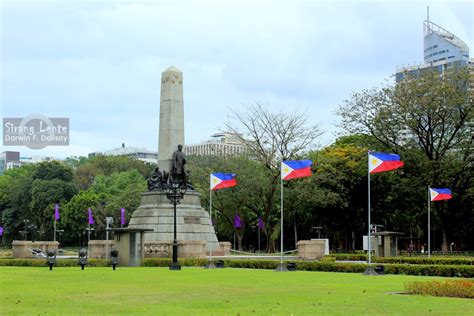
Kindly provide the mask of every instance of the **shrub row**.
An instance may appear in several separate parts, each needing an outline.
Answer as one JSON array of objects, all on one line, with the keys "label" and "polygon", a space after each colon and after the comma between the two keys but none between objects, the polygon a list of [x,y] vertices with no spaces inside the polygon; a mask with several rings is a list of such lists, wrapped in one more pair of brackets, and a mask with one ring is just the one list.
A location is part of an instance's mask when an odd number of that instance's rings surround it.
[{"label": "shrub row", "polygon": [[[414,265],[402,264],[384,264],[386,274],[398,274],[451,277],[461,277],[470,278],[474,277],[474,265],[426,265],[418,264]],[[360,273],[364,272],[367,266],[366,264],[338,263],[327,261],[291,261],[296,263],[297,270],[304,271],[346,272],[351,273]],[[262,269],[275,269],[279,262],[276,260],[264,260],[256,259],[252,260],[242,259],[226,259],[223,260],[226,267],[237,268]],[[0,259],[0,266],[30,266],[41,267],[46,266],[46,260],[42,259]],[[167,258],[149,258],[144,260],[141,266],[150,267],[168,267],[171,263],[171,259]],[[204,266],[208,259],[180,259],[181,266]],[[93,267],[103,267],[110,266],[110,261],[103,259],[88,259],[88,266]],[[57,267],[74,267],[78,266],[77,260],[73,259],[57,259]]]},{"label": "shrub row", "polygon": [[[372,257],[372,262],[377,263],[405,264],[422,264],[429,265],[427,264],[440,265],[474,265],[474,258],[447,257],[433,257],[429,258],[425,257],[376,257]],[[363,254],[332,254],[327,257],[335,257],[336,260],[357,261],[367,261],[367,256]]]},{"label": "shrub row", "polygon": [[[142,263],[142,266],[149,267],[167,267],[171,265],[172,261],[170,258],[145,258]],[[207,259],[191,258],[187,259],[178,259],[178,262],[183,266],[203,266],[207,263]]]},{"label": "shrub row", "polygon": [[329,256],[331,256],[336,258],[336,260],[359,261],[366,261],[367,259],[367,258],[366,254],[354,254],[334,253]]},{"label": "shrub row", "polygon": [[[474,266],[470,265],[418,265],[396,264],[384,264],[386,274],[424,275],[425,276],[461,277],[470,278],[474,277]],[[349,273],[363,273],[367,266],[366,264],[338,263],[327,261],[291,261],[296,263],[297,270],[304,271],[346,272]],[[252,260],[242,259],[224,259],[225,267],[238,268],[261,269],[275,269],[279,262],[276,260],[264,260],[256,259]],[[171,264],[171,259],[145,259],[142,266],[149,266],[166,267]],[[206,259],[184,259],[179,262],[184,266],[204,266],[206,263]]]},{"label": "shrub row", "polygon": [[[0,259],[0,266],[19,266],[40,267],[47,266],[46,259]],[[78,261],[75,259],[56,259],[56,267],[74,267],[78,266]],[[109,260],[101,259],[88,259],[88,263],[87,266],[96,267],[105,267],[111,265]]]},{"label": "shrub row", "polygon": [[466,280],[445,280],[445,282],[434,281],[424,282],[417,281],[411,282],[407,282],[405,285],[405,292],[412,294],[416,294],[438,296],[449,297],[470,298],[474,298],[474,281]]}]

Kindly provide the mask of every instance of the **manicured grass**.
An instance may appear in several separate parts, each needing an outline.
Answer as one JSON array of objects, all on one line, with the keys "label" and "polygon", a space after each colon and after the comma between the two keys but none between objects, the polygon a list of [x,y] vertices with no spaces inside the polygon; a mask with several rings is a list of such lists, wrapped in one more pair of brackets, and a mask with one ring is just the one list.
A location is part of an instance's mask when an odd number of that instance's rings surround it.
[{"label": "manicured grass", "polygon": [[311,315],[322,314],[345,315],[472,315],[474,300],[466,299],[386,294],[392,292],[403,292],[405,282],[419,280],[442,280],[442,278],[390,275],[373,277],[350,273],[307,272],[303,271],[280,273],[269,270],[229,269],[206,270],[201,268],[185,268],[181,271],[170,271],[166,268],[118,268],[115,272],[110,268],[87,267],[84,271],[73,267],[55,268],[52,272],[45,267],[0,267],[0,314],[5,315],[25,314],[32,315],[93,315],[114,314],[141,315],[145,314],[162,315]]}]

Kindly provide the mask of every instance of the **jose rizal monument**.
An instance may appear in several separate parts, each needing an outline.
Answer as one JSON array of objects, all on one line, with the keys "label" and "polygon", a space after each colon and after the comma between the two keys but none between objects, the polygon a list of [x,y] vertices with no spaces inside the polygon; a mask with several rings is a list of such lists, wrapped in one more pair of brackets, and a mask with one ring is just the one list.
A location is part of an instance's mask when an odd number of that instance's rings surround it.
[{"label": "jose rizal monument", "polygon": [[188,181],[188,173],[186,169],[186,157],[182,149],[185,143],[183,89],[183,73],[172,65],[162,73],[161,82],[158,155],[158,166],[148,180],[148,191],[141,194],[141,206],[133,212],[129,225],[130,228],[154,230],[145,232],[144,241],[144,247],[145,257],[170,257],[172,252],[174,221],[174,206],[167,197],[166,189],[172,183],[186,186],[186,191],[183,197],[176,206],[176,226],[179,258],[196,257],[204,258],[208,249],[217,254],[222,252],[208,213],[201,206],[200,195]]}]

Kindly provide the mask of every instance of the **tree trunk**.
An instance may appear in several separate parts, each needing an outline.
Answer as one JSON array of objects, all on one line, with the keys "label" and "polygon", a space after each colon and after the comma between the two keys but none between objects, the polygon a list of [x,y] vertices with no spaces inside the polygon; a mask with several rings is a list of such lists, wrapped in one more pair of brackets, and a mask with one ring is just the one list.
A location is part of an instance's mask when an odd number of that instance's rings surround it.
[{"label": "tree trunk", "polygon": [[239,251],[243,251],[242,242],[243,238],[243,234],[237,233],[237,237],[238,249]]},{"label": "tree trunk", "polygon": [[295,249],[297,249],[297,244],[298,240],[297,231],[296,218],[294,221],[294,231],[295,245]]},{"label": "tree trunk", "polygon": [[356,244],[356,235],[354,231],[351,232],[352,241],[351,246],[351,250],[355,250]]},{"label": "tree trunk", "polygon": [[441,250],[443,253],[448,252],[448,245],[447,234],[445,229],[442,225],[441,229],[442,233],[442,239]]}]

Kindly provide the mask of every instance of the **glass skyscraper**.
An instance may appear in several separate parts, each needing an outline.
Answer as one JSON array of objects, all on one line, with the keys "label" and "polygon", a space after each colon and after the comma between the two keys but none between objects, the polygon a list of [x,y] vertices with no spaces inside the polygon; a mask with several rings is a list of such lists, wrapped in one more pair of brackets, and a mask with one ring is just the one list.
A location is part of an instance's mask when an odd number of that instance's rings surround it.
[{"label": "glass skyscraper", "polygon": [[469,47],[457,36],[438,25],[426,19],[423,24],[424,34],[424,63],[419,65],[406,67],[397,70],[396,75],[396,81],[398,82],[402,80],[407,76],[417,76],[424,70],[430,70],[435,69],[442,74],[448,67],[457,66],[464,67],[469,66]]}]

